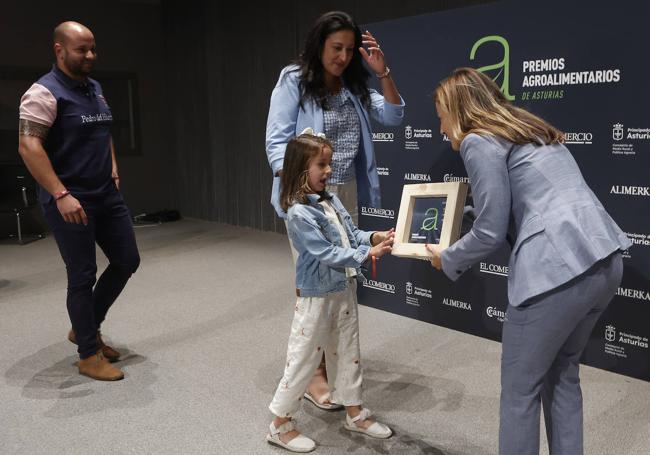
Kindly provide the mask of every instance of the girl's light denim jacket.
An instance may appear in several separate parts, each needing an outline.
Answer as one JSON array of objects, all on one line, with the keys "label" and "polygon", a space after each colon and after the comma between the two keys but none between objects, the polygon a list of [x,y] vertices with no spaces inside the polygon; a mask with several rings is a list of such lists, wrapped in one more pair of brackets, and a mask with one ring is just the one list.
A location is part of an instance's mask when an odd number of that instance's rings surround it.
[{"label": "girl's light denim jacket", "polygon": [[316,194],[307,194],[308,204],[295,203],[288,209],[288,233],[299,255],[296,262],[296,287],[301,297],[323,296],[328,293],[343,291],[347,286],[346,267],[351,267],[357,269],[357,279],[362,279],[361,266],[369,257],[371,232],[360,230],[354,225],[350,216],[336,195],[332,195],[331,203],[342,223],[350,243],[350,248],[344,247],[338,228],[327,219],[323,206],[318,203],[320,196]]}]

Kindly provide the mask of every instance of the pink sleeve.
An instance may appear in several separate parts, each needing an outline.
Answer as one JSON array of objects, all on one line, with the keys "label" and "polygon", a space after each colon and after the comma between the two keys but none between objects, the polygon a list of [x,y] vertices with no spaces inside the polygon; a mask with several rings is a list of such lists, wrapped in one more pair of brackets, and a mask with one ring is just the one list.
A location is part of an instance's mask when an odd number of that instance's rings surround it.
[{"label": "pink sleeve", "polygon": [[19,113],[20,120],[27,120],[35,122],[45,126],[50,127],[55,121],[57,113],[57,102],[54,96],[47,88],[40,84],[34,83],[21,98]]}]

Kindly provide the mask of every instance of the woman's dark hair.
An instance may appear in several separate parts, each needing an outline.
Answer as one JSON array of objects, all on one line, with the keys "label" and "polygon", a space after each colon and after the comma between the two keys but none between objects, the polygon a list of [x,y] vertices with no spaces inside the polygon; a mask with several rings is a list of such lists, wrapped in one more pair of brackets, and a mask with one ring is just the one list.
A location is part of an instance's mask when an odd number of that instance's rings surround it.
[{"label": "woman's dark hair", "polygon": [[307,194],[313,192],[308,183],[309,168],[311,160],[320,155],[320,154],[325,147],[332,149],[332,145],[327,139],[317,136],[309,134],[302,134],[288,141],[284,158],[283,167],[281,173],[281,184],[280,205],[285,212],[295,203],[308,203]]},{"label": "woman's dark hair", "polygon": [[370,74],[363,64],[363,60],[358,49],[362,46],[362,39],[361,32],[354,20],[349,14],[339,11],[333,11],[324,14],[318,18],[308,33],[303,51],[295,62],[299,67],[296,71],[300,71],[300,79],[299,86],[301,95],[299,103],[302,108],[305,100],[312,98],[321,108],[326,108],[326,98],[328,93],[324,80],[324,70],[321,58],[325,41],[330,34],[343,30],[349,30],[353,32],[355,41],[352,59],[342,75],[345,86],[355,95],[359,97],[363,105],[368,105],[370,96],[367,84]]}]

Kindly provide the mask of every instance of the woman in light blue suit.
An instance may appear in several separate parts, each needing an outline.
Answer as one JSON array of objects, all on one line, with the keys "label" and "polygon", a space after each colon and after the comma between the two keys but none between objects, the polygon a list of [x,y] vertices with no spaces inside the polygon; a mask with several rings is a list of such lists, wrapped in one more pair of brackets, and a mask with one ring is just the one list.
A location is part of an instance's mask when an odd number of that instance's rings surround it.
[{"label": "woman in light blue suit", "polygon": [[473,264],[503,246],[512,216],[517,234],[509,261],[508,292],[509,304],[503,326],[499,450],[500,455],[539,455],[540,402],[543,409],[551,455],[579,455],[583,453],[582,398],[579,379],[579,359],[597,320],[612,299],[621,280],[623,270],[621,252],[631,246],[631,242],[611,218],[585,182],[573,157],[564,145],[562,133],[541,119],[509,103],[490,78],[472,68],[460,68],[440,83],[434,94],[442,132],[450,139],[453,149],[460,152],[471,183],[476,217],[472,230],[447,249],[428,246],[433,256],[431,263],[454,281]]}]

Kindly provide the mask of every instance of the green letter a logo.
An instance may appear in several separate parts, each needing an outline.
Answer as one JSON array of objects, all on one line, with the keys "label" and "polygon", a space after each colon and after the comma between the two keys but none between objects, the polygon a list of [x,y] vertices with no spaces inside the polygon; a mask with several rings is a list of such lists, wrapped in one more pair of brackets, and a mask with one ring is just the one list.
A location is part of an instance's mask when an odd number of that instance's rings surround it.
[{"label": "green letter a logo", "polygon": [[503,81],[500,88],[506,99],[511,101],[515,99],[515,97],[509,93],[509,45],[506,39],[497,35],[490,36],[486,36],[478,40],[472,47],[470,55],[470,60],[474,60],[477,49],[486,42],[496,42],[502,44],[504,51],[504,57],[501,62],[494,64],[477,68],[478,71],[486,73],[488,71],[500,69],[499,73],[495,77],[491,78],[496,82],[497,78],[503,73]]}]

